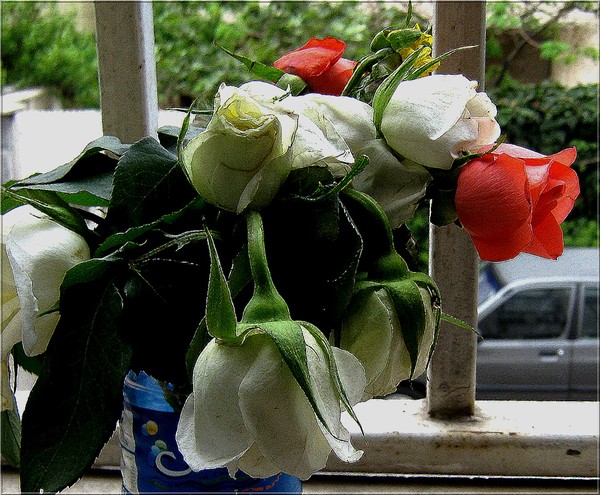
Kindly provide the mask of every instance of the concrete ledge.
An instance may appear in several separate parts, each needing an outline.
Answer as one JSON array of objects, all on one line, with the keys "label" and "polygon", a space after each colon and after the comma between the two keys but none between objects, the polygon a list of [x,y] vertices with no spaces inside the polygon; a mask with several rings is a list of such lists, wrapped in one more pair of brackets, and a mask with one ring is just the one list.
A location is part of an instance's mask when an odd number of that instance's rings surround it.
[{"label": "concrete ledge", "polygon": [[[354,445],[364,451],[363,457],[356,463],[344,463],[333,454],[324,472],[353,474],[473,476],[580,478],[599,478],[599,402],[587,402],[477,401],[477,414],[470,418],[455,420],[432,419],[427,414],[425,400],[371,400],[355,407],[364,431],[364,436],[348,416],[343,419],[351,433]],[[118,467],[120,463],[120,449],[117,432],[101,452],[95,467]]]},{"label": "concrete ledge", "polygon": [[346,424],[354,439],[355,446],[364,450],[364,455],[357,463],[346,464],[331,456],[327,470],[362,473],[417,474],[565,477],[598,477],[599,402],[478,401],[476,416],[459,420],[440,420],[430,418],[427,413],[425,400],[371,400],[355,408],[364,430],[364,437],[357,426],[348,420]]}]

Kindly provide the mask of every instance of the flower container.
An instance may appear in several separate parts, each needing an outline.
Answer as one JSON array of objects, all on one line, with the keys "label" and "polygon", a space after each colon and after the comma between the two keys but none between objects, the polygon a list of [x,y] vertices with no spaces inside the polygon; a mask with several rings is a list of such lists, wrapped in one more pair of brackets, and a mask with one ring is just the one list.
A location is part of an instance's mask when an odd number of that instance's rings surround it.
[{"label": "flower container", "polygon": [[207,493],[269,492],[286,493],[301,493],[302,489],[301,481],[297,478],[283,473],[265,479],[254,479],[239,470],[234,479],[230,477],[226,468],[213,469],[196,472],[191,471],[177,448],[175,437],[179,414],[165,398],[165,391],[169,388],[143,372],[138,373],[130,372],[123,383],[124,407],[120,423],[122,489],[123,493],[168,492]]}]

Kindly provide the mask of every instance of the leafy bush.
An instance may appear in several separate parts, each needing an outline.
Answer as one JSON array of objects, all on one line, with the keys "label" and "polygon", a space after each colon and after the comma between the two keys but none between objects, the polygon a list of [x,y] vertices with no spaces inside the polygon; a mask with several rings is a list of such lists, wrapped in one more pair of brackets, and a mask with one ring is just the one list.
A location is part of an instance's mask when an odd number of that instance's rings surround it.
[{"label": "leafy bush", "polygon": [[96,48],[93,33],[81,33],[76,28],[75,15],[71,13],[61,14],[55,4],[43,2],[5,2],[2,7],[1,43],[2,49],[2,84],[13,84],[19,88],[31,86],[44,86],[60,98],[65,107],[98,107],[99,101]]},{"label": "leafy bush", "polygon": [[373,34],[381,28],[401,23],[406,15],[403,11],[377,4],[377,8],[368,8],[363,4],[351,2],[284,2],[267,3],[251,2],[158,2],[154,4],[155,34],[159,99],[162,106],[187,106],[195,98],[210,104],[219,84],[223,81],[233,85],[240,84],[252,78],[244,66],[221,50],[215,43],[225,48],[266,64],[271,64],[284,53],[301,46],[311,37],[334,36],[347,42],[346,58],[357,59],[363,55]]}]

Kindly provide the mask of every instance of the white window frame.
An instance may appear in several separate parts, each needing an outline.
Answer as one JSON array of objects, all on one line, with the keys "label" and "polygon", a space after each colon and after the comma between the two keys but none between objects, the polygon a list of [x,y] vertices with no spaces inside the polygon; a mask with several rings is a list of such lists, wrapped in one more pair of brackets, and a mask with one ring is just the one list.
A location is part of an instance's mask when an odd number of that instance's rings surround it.
[{"label": "white window frame", "polygon": [[[325,471],[344,473],[534,477],[598,477],[598,402],[475,401],[475,370],[476,338],[467,331],[449,326],[442,329],[440,341],[428,373],[428,399],[416,400],[371,400],[356,407],[365,435],[351,421],[347,422],[355,445],[365,451],[363,458],[356,463],[346,464],[332,456]],[[158,116],[151,2],[102,2],[95,2],[103,126],[104,133],[116,135],[127,143],[149,135],[156,135]],[[440,285],[445,311],[474,324],[476,320],[477,282],[477,255],[469,238],[461,229],[452,226],[432,229],[430,271]],[[485,42],[485,1],[438,2],[435,9],[436,52],[441,53],[458,46],[479,45],[469,51],[460,52],[443,63],[446,73],[461,73],[472,79],[483,81]],[[120,452],[116,436],[105,448],[96,465],[119,466]]]}]

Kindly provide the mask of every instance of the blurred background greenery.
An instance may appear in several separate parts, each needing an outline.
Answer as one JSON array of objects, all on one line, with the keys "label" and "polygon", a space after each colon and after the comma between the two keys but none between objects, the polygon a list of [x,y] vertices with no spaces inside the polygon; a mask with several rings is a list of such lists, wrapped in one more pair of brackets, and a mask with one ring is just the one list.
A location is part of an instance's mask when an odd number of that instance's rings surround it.
[{"label": "blurred background greenery", "polygon": [[[578,159],[575,165],[581,181],[582,193],[569,220],[564,223],[565,245],[598,247],[598,83],[582,81],[565,84],[554,70],[562,65],[562,74],[568,74],[577,63],[595,62],[597,72],[598,46],[580,43],[583,35],[573,27],[571,19],[574,14],[598,17],[598,2],[487,2],[486,90],[499,109],[498,120],[509,142],[549,154],[570,146],[578,146]],[[346,58],[357,59],[366,54],[372,36],[384,27],[400,25],[406,17],[406,3],[358,2],[171,2],[153,3],[159,101],[161,108],[186,107],[197,97],[209,107],[220,81],[236,85],[252,78],[245,67],[222,51],[215,43],[269,65],[282,54],[302,45],[311,37],[334,36],[347,42]],[[65,7],[58,2],[4,2],[1,7],[1,79],[4,88],[44,87],[59,99],[63,108],[99,108],[99,98],[93,18],[86,20],[80,11]],[[427,209],[422,209],[408,224],[417,239],[427,239]],[[426,27],[431,23],[431,3],[415,3],[414,21]],[[427,257],[427,242],[419,240],[420,260],[425,264]],[[563,36],[568,26],[571,38]]]}]

